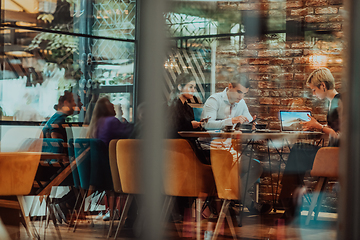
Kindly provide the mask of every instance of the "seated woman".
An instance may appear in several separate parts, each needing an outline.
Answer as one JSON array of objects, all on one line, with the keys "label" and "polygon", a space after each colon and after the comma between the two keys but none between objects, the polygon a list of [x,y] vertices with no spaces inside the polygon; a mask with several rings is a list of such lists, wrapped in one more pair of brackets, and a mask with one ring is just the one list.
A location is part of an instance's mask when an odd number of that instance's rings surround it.
[{"label": "seated woman", "polygon": [[[314,162],[315,156],[320,147],[313,145],[299,143],[301,144],[295,144],[291,150],[289,155],[282,180],[282,189],[279,197],[279,201],[286,210],[282,217],[287,224],[294,218],[296,209],[295,197],[297,189],[303,185],[303,179],[306,171],[311,170]],[[340,94],[336,91],[334,78],[329,69],[325,68],[320,68],[311,73],[306,82],[307,86],[312,90],[314,96],[315,96],[319,99],[327,99],[329,102],[329,107],[327,115],[327,125],[322,125],[314,118],[310,116],[310,121],[306,122],[302,122],[303,130],[310,131],[319,131],[329,135],[329,146],[339,146],[338,137],[340,128],[339,119],[339,114]]]},{"label": "seated woman", "polygon": [[[199,100],[193,95],[196,91],[196,84],[195,79],[192,75],[188,74],[182,74],[177,77],[174,90],[173,89],[169,103],[170,123],[170,129],[169,127],[170,134],[169,138],[182,138],[178,133],[180,131],[192,131],[196,130],[198,131],[202,130],[202,121],[196,121],[194,115],[193,109],[188,103],[192,102],[199,103]],[[196,145],[195,139],[188,139],[196,154],[199,159],[203,163],[210,164],[209,157],[210,153],[204,153],[203,149],[199,149]]]},{"label": "seated woman", "polygon": [[110,141],[113,139],[119,139],[128,138],[133,130],[133,126],[128,123],[121,123],[119,119],[115,117],[116,113],[114,107],[114,105],[110,102],[108,98],[104,97],[98,100],[95,105],[93,113],[89,126],[87,137],[92,138],[97,138],[101,140],[108,146]]},{"label": "seated woman", "polygon": [[[113,105],[108,98],[104,97],[98,100],[95,104],[88,130],[87,135],[88,138],[96,138],[102,140],[108,147],[111,139],[123,139],[129,137],[133,129],[133,125],[126,123],[121,123],[119,119],[115,117],[116,113]],[[105,221],[110,219],[110,212],[107,208],[107,212],[103,218]],[[101,212],[97,218],[98,219],[103,216]],[[109,196],[110,192],[105,195]]]}]

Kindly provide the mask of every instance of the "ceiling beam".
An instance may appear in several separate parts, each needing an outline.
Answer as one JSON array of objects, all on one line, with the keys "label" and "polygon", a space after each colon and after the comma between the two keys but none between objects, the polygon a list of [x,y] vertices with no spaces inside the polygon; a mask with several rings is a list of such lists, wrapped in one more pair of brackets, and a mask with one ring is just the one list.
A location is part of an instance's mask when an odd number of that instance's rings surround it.
[{"label": "ceiling beam", "polygon": [[19,22],[36,23],[37,21],[37,14],[33,13],[28,13],[15,11],[9,10],[2,10],[1,13],[2,16],[4,16],[4,22]]}]

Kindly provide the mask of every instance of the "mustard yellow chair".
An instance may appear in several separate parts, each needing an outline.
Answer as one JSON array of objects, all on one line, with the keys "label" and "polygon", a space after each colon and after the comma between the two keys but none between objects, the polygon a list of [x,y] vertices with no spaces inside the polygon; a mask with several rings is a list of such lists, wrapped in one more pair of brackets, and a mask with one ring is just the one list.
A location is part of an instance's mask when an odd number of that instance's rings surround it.
[{"label": "mustard yellow chair", "polygon": [[26,211],[26,205],[23,196],[29,194],[33,185],[34,180],[36,172],[37,171],[41,155],[41,153],[37,152],[0,152],[0,196],[17,196],[18,202],[20,207],[21,213],[25,221],[25,227],[29,235],[30,235],[34,238],[40,238],[35,228],[30,228],[30,218],[25,215]]},{"label": "mustard yellow chair", "polygon": [[[124,194],[121,185],[117,161],[117,155],[116,153],[117,143],[119,139],[114,139],[110,141],[109,146],[109,159],[111,174],[113,182],[114,192],[115,192],[114,201],[110,203],[110,210],[112,214],[113,212],[113,208],[117,209],[117,206],[115,206],[116,198],[122,194]],[[111,235],[112,230],[116,214],[113,214],[112,217],[111,221],[107,238],[109,238]],[[127,199],[128,195],[126,195]]]},{"label": "mustard yellow chair", "polygon": [[[164,145],[164,149],[165,157],[163,167],[164,193],[170,197],[166,199],[165,210],[165,217],[170,209],[174,196],[197,197],[202,193],[210,194],[215,192],[215,184],[211,169],[211,167],[203,164],[199,161],[188,142],[182,139],[165,140]],[[139,156],[140,140],[127,139],[118,140],[116,152],[117,158],[117,163],[122,189],[124,193],[129,194],[125,204],[115,236],[115,239],[122,226],[134,195],[140,194],[140,173],[139,168],[140,160]],[[198,218],[198,224],[200,224],[200,218]]]},{"label": "mustard yellow chair", "polygon": [[128,194],[118,225],[114,238],[116,239],[121,229],[125,222],[125,219],[128,213],[131,204],[134,198],[134,195],[141,194],[140,187],[140,160],[139,158],[140,140],[130,139],[119,139],[116,144],[116,153],[117,165],[122,191],[126,194]]},{"label": "mustard yellow chair", "polygon": [[224,199],[221,210],[214,232],[213,239],[217,238],[220,228],[223,222],[225,217],[226,217],[230,230],[234,239],[237,239],[231,217],[228,210],[231,200],[239,200],[240,192],[240,186],[239,165],[238,161],[233,162],[233,156],[228,149],[224,149],[216,146],[221,146],[221,141],[224,141],[220,139],[218,140],[214,140],[211,144],[210,154],[211,160],[211,165],[215,180],[216,187],[219,199]]},{"label": "mustard yellow chair", "polygon": [[[165,156],[163,166],[163,173],[164,193],[166,196],[164,208],[165,206],[164,218],[167,218],[168,214],[172,211],[174,201],[176,196],[185,197],[193,197],[197,198],[196,203],[197,212],[196,216],[197,228],[197,237],[199,240],[201,217],[201,211],[202,201],[200,197],[207,196],[211,196],[215,195],[216,191],[214,178],[210,164],[208,165],[202,164],[196,155],[188,141],[184,139],[170,139],[165,140],[164,151]],[[180,233],[179,228],[177,233]]]},{"label": "mustard yellow chair", "polygon": [[318,181],[315,188],[309,209],[305,224],[308,225],[310,221],[314,210],[317,204],[318,205],[314,218],[316,220],[318,216],[320,208],[321,202],[320,196],[320,192],[324,190],[327,183],[327,178],[338,178],[339,147],[321,147],[318,151],[315,157],[313,165],[311,172],[310,171],[311,176],[315,176],[319,177]]}]

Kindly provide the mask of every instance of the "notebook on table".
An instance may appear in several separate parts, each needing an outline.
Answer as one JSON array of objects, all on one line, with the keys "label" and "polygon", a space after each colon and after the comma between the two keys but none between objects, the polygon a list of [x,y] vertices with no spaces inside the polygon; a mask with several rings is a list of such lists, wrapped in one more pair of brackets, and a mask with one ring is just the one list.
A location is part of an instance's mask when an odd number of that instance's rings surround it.
[{"label": "notebook on table", "polygon": [[312,116],[310,111],[288,111],[282,110],[279,112],[279,116],[281,124],[281,131],[285,132],[292,131],[303,131],[302,125],[300,123],[305,121],[309,121],[311,119],[308,115]]}]

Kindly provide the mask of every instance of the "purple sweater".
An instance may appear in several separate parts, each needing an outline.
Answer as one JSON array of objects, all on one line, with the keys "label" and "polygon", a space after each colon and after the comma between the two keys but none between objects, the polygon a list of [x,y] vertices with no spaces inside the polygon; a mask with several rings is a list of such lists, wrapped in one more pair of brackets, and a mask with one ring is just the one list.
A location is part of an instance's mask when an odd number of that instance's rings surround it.
[{"label": "purple sweater", "polygon": [[122,123],[115,117],[112,116],[108,117],[104,117],[99,119],[98,128],[96,132],[97,138],[101,140],[108,146],[110,141],[113,139],[121,139],[128,138],[133,130],[133,126],[131,124],[127,123]]}]

